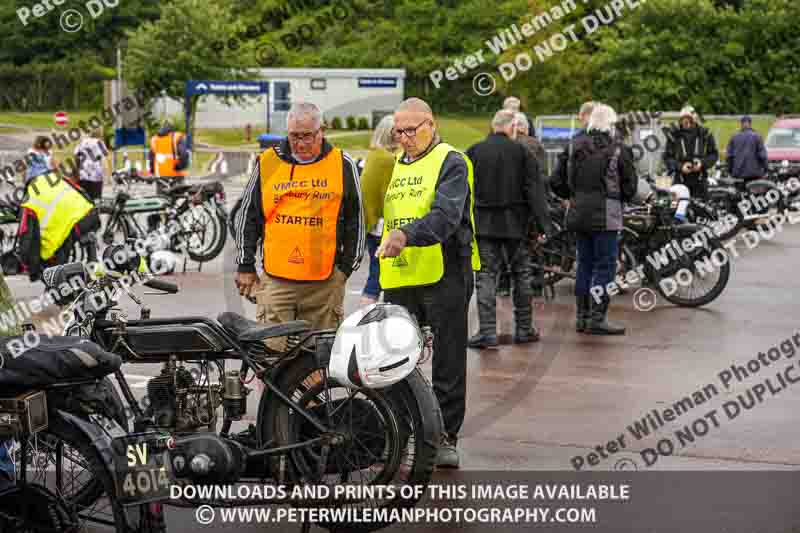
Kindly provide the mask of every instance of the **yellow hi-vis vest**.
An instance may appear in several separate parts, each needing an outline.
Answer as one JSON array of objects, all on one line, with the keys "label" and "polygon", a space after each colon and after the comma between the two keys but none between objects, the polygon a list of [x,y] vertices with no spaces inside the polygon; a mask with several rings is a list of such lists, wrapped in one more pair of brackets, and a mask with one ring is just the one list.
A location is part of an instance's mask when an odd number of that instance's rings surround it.
[{"label": "yellow hi-vis vest", "polygon": [[[466,155],[447,144],[441,143],[420,159],[410,164],[400,164],[398,156],[384,201],[384,228],[382,241],[386,240],[390,231],[401,227],[423,217],[429,213],[435,198],[436,186],[441,169],[448,154],[453,151],[462,155],[467,163],[470,194],[470,219],[473,232],[471,261],[474,272],[481,268],[475,234],[474,211],[474,180],[472,163]],[[437,283],[444,276],[444,257],[441,243],[429,246],[406,246],[397,257],[380,259],[380,284],[383,289],[430,285]]]},{"label": "yellow hi-vis vest", "polygon": [[49,260],[66,240],[75,225],[91,211],[93,204],[89,201],[64,179],[53,173],[37,176],[27,186],[27,199],[21,206],[32,210],[36,215],[40,230],[40,255],[43,260]]}]

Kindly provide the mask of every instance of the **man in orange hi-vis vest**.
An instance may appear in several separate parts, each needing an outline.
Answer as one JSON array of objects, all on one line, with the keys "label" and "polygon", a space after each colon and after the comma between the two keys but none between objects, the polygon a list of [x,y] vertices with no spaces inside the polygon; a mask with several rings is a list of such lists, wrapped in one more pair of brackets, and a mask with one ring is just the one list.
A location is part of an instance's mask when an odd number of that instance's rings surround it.
[{"label": "man in orange hi-vis vest", "polygon": [[169,178],[172,185],[182,184],[187,174],[187,169],[190,155],[187,146],[186,138],[184,134],[175,130],[173,125],[167,120],[151,139],[149,157],[149,164],[152,176]]},{"label": "man in orange hi-vis vest", "polygon": [[[258,303],[257,317],[260,322],[278,324],[293,320],[308,320],[315,329],[337,328],[343,319],[343,304],[346,280],[359,265],[364,252],[365,236],[358,170],[352,158],[324,140],[321,111],[312,103],[295,103],[288,114],[288,138],[279,145],[266,150],[258,158],[234,216],[238,271],[236,281],[241,295],[255,295]],[[259,240],[263,243],[263,267],[266,276],[262,284],[256,271],[256,253]],[[281,349],[283,342],[269,344],[276,349]]]}]

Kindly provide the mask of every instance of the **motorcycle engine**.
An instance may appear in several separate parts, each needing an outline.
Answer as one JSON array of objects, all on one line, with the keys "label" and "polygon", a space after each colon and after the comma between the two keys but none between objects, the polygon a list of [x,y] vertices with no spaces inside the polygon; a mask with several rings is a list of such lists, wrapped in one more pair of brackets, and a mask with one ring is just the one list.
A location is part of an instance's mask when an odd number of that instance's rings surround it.
[{"label": "motorcycle engine", "polygon": [[215,428],[217,420],[217,409],[221,403],[220,385],[199,386],[192,374],[183,366],[178,367],[173,359],[163,365],[161,374],[147,382],[147,395],[149,403],[144,415],[151,417],[157,427],[173,429],[181,432],[194,431],[203,426]]}]

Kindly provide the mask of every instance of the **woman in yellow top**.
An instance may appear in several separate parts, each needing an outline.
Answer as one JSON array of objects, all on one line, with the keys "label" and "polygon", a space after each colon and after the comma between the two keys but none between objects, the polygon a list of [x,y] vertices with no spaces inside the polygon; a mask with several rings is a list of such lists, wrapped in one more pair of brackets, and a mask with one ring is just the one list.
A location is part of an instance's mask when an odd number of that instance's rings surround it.
[{"label": "woman in yellow top", "polygon": [[383,227],[383,211],[384,199],[392,174],[398,145],[392,134],[394,123],[394,115],[388,115],[383,118],[375,129],[361,177],[361,187],[364,206],[364,218],[368,232],[366,241],[370,262],[368,279],[362,293],[361,305],[368,305],[375,302],[379,299],[381,291],[379,280],[379,260],[374,256],[380,243]]}]

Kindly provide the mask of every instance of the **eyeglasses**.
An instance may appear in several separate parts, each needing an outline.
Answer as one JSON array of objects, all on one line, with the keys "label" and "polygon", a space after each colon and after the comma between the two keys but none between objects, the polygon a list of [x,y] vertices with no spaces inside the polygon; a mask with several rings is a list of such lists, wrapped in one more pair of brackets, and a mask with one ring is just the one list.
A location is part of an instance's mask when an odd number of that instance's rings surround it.
[{"label": "eyeglasses", "polygon": [[309,143],[313,142],[313,141],[320,130],[319,129],[312,132],[294,133],[289,133],[288,137],[291,142],[298,142]]},{"label": "eyeglasses", "polygon": [[400,130],[392,128],[392,134],[395,138],[400,139],[402,135],[406,135],[410,139],[416,137],[417,131],[422,126],[426,123],[431,121],[429,119],[425,119],[425,120],[415,127],[411,128],[403,129]]}]

